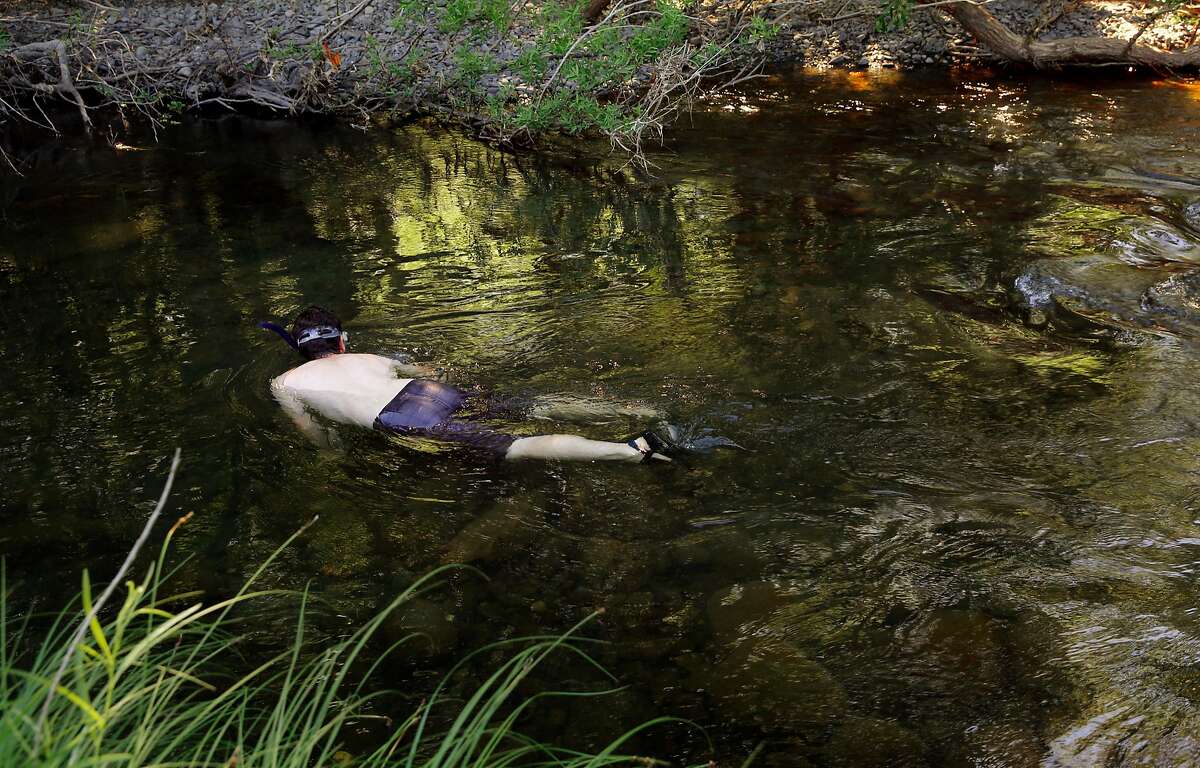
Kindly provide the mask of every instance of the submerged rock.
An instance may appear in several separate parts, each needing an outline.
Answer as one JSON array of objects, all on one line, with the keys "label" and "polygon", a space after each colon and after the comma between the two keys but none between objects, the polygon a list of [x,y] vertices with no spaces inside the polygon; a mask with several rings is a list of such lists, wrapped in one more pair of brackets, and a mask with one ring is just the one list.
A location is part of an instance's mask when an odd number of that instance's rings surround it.
[{"label": "submerged rock", "polygon": [[454,615],[448,612],[444,606],[424,598],[413,598],[397,609],[383,624],[383,634],[390,644],[413,635],[401,651],[424,657],[439,657],[447,655],[455,649],[460,638]]},{"label": "submerged rock", "polygon": [[[1083,321],[1107,327],[1165,333],[1187,337],[1200,334],[1200,304],[1196,294],[1197,280],[1190,276],[1200,270],[1200,242],[1190,230],[1200,218],[1200,203],[1192,203],[1181,210],[1163,205],[1151,206],[1146,214],[1131,216],[1126,207],[1069,201],[1058,203],[1050,212],[1030,225],[1030,243],[1034,251],[1050,256],[1030,263],[1013,282],[1013,302],[1027,312],[1031,324],[1039,326],[1056,321],[1069,327]],[[1106,181],[1135,179],[1142,184],[1148,177],[1143,174],[1109,174],[1102,177]]]},{"label": "submerged rock", "polygon": [[1159,265],[1171,262],[1190,264],[1200,264],[1200,245],[1169,225],[1156,221],[1142,222],[1131,228],[1126,239],[1118,239],[1114,244],[1124,261],[1140,266]]},{"label": "submerged rock", "polygon": [[1190,203],[1184,207],[1181,214],[1185,222],[1194,230],[1200,231],[1200,201]]},{"label": "submerged rock", "polygon": [[1200,316],[1200,271],[1171,275],[1161,282],[1148,287],[1142,296],[1141,308],[1148,313],[1161,316],[1166,316],[1182,322],[1195,322]]},{"label": "submerged rock", "polygon": [[705,568],[724,573],[736,578],[751,577],[761,569],[761,562],[754,548],[753,540],[745,530],[736,525],[707,528],[671,541],[669,555],[672,565],[677,568]]},{"label": "submerged rock", "polygon": [[627,630],[637,630],[657,623],[662,613],[661,609],[653,594],[648,591],[642,591],[633,593],[614,595],[605,604],[605,621],[612,623]]},{"label": "submerged rock", "polygon": [[916,768],[927,764],[926,747],[916,735],[894,722],[872,718],[848,717],[839,726],[822,751],[825,764],[837,768]]},{"label": "submerged rock", "polygon": [[523,496],[503,500],[470,523],[450,541],[442,558],[444,564],[468,564],[479,561],[487,561],[520,551],[536,534],[541,511],[529,498]]},{"label": "submerged rock", "polygon": [[636,592],[649,582],[658,559],[651,546],[637,542],[628,542],[605,537],[597,537],[582,541],[578,556],[580,569],[594,587],[607,592]]},{"label": "submerged rock", "polygon": [[1046,746],[1031,727],[1010,723],[985,723],[968,731],[962,749],[980,765],[1009,765],[1015,768],[1034,768],[1041,765]]},{"label": "submerged rock", "polygon": [[847,706],[847,697],[841,686],[823,666],[807,657],[801,650],[786,641],[771,639],[759,639],[738,644],[723,658],[714,665],[697,665],[692,671],[692,683],[707,692],[724,715],[739,724],[756,726],[768,730],[785,730],[794,733],[823,731],[844,716]]},{"label": "submerged rock", "polygon": [[770,768],[814,768],[815,764],[809,755],[813,751],[801,739],[794,739],[779,743],[771,743],[755,763]]},{"label": "submerged rock", "polygon": [[1200,272],[1174,273],[1136,267],[1112,257],[1092,255],[1075,258],[1041,260],[1031,265],[1014,281],[1018,304],[1042,325],[1049,318],[1071,325],[1082,321],[1115,328],[1167,333],[1189,338],[1200,337]]},{"label": "submerged rock", "polygon": [[359,514],[338,509],[332,509],[321,512],[321,519],[309,532],[307,545],[313,562],[323,575],[339,578],[348,578],[367,572],[374,550],[374,536],[365,518]]},{"label": "submerged rock", "polygon": [[743,584],[736,584],[712,594],[707,602],[707,615],[711,631],[720,640],[731,641],[750,633],[757,627],[768,621],[778,608],[784,604],[780,590],[770,582],[751,582]]}]

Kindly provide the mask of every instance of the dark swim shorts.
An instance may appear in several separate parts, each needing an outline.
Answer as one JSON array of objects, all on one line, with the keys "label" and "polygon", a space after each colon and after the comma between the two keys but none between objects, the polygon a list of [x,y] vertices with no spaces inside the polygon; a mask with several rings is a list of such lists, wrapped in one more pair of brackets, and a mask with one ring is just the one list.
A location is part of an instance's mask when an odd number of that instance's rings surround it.
[{"label": "dark swim shorts", "polygon": [[477,397],[447,384],[425,379],[413,379],[382,410],[374,422],[375,429],[395,434],[427,437],[461,444],[495,453],[503,457],[517,437],[491,429],[471,420],[486,415],[487,409],[473,407]]}]

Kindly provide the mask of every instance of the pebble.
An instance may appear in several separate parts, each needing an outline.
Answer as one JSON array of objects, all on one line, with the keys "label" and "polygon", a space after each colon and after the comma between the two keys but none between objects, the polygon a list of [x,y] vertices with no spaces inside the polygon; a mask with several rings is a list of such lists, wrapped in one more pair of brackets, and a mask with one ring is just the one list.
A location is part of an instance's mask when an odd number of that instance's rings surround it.
[{"label": "pebble", "polygon": [[148,50],[143,46],[138,46],[135,51],[135,57],[138,59],[143,60],[148,57]]},{"label": "pebble", "polygon": [[178,72],[182,77],[187,78],[191,77],[192,73],[192,69],[186,65],[179,68]]}]

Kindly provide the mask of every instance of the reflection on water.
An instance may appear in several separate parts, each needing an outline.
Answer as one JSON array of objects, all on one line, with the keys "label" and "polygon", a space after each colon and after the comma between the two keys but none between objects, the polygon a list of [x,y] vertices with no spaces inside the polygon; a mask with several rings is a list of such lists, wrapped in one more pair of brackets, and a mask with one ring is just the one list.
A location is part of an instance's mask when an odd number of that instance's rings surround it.
[{"label": "reflection on water", "polygon": [[[360,618],[415,575],[446,562],[472,562],[489,578],[459,577],[393,622],[394,637],[418,627],[431,636],[418,667],[431,677],[458,652],[500,637],[564,629],[598,606],[606,659],[630,687],[609,701],[563,704],[540,715],[541,726],[580,744],[664,711],[704,723],[726,761],[765,741],[767,766],[1188,764],[1197,755],[1197,593],[1200,419],[1197,272],[1200,161],[1192,155],[1200,113],[1187,88],[869,76],[776,77],[693,119],[645,179],[601,157],[510,157],[422,127],[380,133],[242,120],[181,124],[135,153],[82,144],[42,148],[28,177],[3,181],[0,302],[6,333],[0,352],[0,546],[31,592],[55,592],[83,563],[112,564],[142,524],[175,444],[186,455],[175,508],[197,512],[184,537],[186,582],[226,590],[313,514],[321,520],[269,573],[276,585],[314,584],[337,616]],[[569,465],[498,466],[468,455],[404,450],[375,434],[342,430],[338,451],[311,448],[270,401],[265,382],[292,362],[282,343],[253,326],[312,302],[343,314],[355,349],[441,362],[460,380],[502,391],[644,401],[751,449],[700,457],[689,470]],[[700,735],[671,731],[647,748],[692,761],[712,756]],[[619,438],[639,427],[625,421],[582,428],[592,437]],[[577,427],[533,422],[528,431]]]}]

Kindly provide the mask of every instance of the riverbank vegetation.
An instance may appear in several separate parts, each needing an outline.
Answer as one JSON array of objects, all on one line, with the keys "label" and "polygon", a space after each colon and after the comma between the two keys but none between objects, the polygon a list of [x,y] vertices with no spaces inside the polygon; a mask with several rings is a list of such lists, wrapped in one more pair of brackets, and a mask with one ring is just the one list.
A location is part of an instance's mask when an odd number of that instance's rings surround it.
[{"label": "riverbank vegetation", "polygon": [[[572,655],[607,678],[576,635],[586,619],[563,635],[504,640],[471,654],[455,665],[427,698],[405,715],[395,716],[396,696],[371,687],[394,657],[422,638],[413,634],[383,649],[375,634],[390,616],[416,596],[436,588],[453,567],[440,569],[413,584],[357,630],[333,643],[317,644],[310,638],[314,601],[310,595],[260,588],[256,583],[275,557],[305,531],[300,529],[229,598],[205,604],[194,594],[170,594],[169,547],[185,516],[169,529],[156,560],[141,580],[123,583],[123,598],[114,591],[125,569],[98,598],[85,571],[79,601],[50,617],[12,608],[12,591],[0,568],[0,765],[43,766],[86,765],[223,766],[393,766],[509,768],[553,765],[562,768],[590,768],[629,763],[652,766],[658,761],[622,753],[627,742],[645,729],[668,722],[666,717],[639,725],[596,752],[583,752],[527,738],[516,729],[536,704],[555,697],[603,696],[606,691],[529,692],[528,676],[551,655]],[[295,634],[288,645],[265,655],[251,650],[255,606],[283,601],[295,605]],[[495,668],[478,683],[463,683],[461,669],[485,655]],[[100,610],[110,594],[120,605],[113,611]],[[367,726],[375,738],[361,736]]]},{"label": "riverbank vegetation", "polygon": [[724,90],[757,74],[768,59],[851,67],[946,65],[993,60],[1039,67],[1127,64],[1151,67],[1195,68],[1200,61],[1194,5],[1178,0],[1142,4],[1037,3],[1030,0],[848,0],[412,0],[255,0],[215,3],[166,0],[117,6],[19,0],[0,16],[0,121],[27,121],[55,131],[63,122],[48,106],[68,106],[86,128],[103,119],[102,133],[113,138],[132,117],[159,123],[185,111],[258,110],[290,114],[336,114],[363,126],[380,117],[401,119],[426,113],[467,126],[481,137],[505,145],[527,144],[546,133],[599,134],[640,158],[645,140],[662,138],[662,130],[701,97]]},{"label": "riverbank vegetation", "polygon": [[614,2],[511,2],[507,0],[362,0],[351,5],[332,0],[310,4],[257,1],[234,5],[167,3],[117,9],[57,10],[0,17],[6,33],[0,58],[0,117],[32,121],[56,131],[58,121],[42,108],[46,102],[66,101],[89,128],[106,110],[124,120],[139,115],[157,123],[185,110],[225,109],[344,115],[364,125],[375,116],[401,118],[424,113],[467,125],[482,137],[502,144],[524,143],[546,132],[599,133],[637,155],[646,137],[661,136],[661,129],[705,91],[738,83],[759,69],[765,44],[776,34],[779,25],[745,3],[699,5],[671,0],[618,0]]}]

